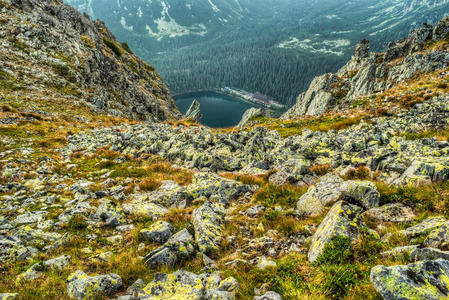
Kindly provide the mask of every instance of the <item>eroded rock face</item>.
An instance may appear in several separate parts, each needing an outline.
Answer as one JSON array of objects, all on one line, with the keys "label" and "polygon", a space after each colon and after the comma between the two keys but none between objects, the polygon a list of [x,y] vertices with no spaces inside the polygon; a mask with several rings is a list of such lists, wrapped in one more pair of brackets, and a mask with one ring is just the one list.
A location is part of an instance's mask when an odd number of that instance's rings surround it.
[{"label": "eroded rock face", "polygon": [[[8,1],[13,5],[5,13],[11,12],[10,23],[3,26],[9,30],[5,34],[9,36],[16,35],[12,32],[28,32],[19,36],[22,43],[27,45],[27,51],[23,51],[23,58],[30,62],[27,75],[43,73],[47,80],[43,80],[35,85],[44,84],[49,88],[50,84],[63,90],[69,83],[75,85],[76,96],[68,97],[68,92],[60,99],[67,99],[75,104],[79,102],[99,113],[105,113],[115,116],[126,117],[135,119],[159,121],[171,119],[178,119],[182,116],[177,109],[171,96],[168,87],[150,65],[145,63],[128,49],[118,42],[102,21],[91,21],[87,15],[81,14],[72,7],[60,1],[40,0],[23,0],[21,1]],[[11,54],[15,54],[21,52],[8,45]],[[13,60],[13,55],[6,55],[9,59]]]},{"label": "eroded rock face", "polygon": [[383,266],[377,266],[372,268],[370,278],[377,292],[381,294],[386,299],[396,300],[419,299],[430,299],[434,300],[445,299],[449,298],[449,285],[448,281],[449,271],[449,262],[446,260],[439,259],[432,261],[425,261],[407,265],[387,267]]},{"label": "eroded rock face", "polygon": [[200,102],[199,104],[198,100],[194,99],[191,105],[187,111],[185,115],[185,117],[186,119],[194,121],[196,123],[200,123],[202,117],[200,109]]},{"label": "eroded rock face", "polygon": [[67,279],[68,284],[67,291],[68,297],[74,299],[94,299],[102,295],[110,295],[118,291],[118,289],[122,286],[122,282],[121,277],[116,274],[112,274],[96,276],[91,277],[86,274],[82,271],[78,271],[71,274]]},{"label": "eroded rock face", "polygon": [[329,243],[338,236],[342,236],[349,237],[352,241],[356,241],[360,237],[361,231],[365,226],[360,215],[363,210],[359,207],[343,201],[340,201],[334,204],[334,205],[319,226],[313,236],[310,248],[308,254],[308,258],[310,262],[314,262],[321,254],[324,249],[325,245]]},{"label": "eroded rock face", "polygon": [[437,41],[445,37],[449,31],[449,22],[447,17],[439,22],[435,28],[426,24],[421,28],[411,31],[409,37],[389,44],[384,54],[369,53],[369,42],[365,40],[356,45],[356,51],[352,59],[335,74],[327,74],[315,78],[306,92],[299,95],[296,104],[281,117],[285,119],[292,119],[308,115],[321,115],[340,103],[348,105],[359,96],[372,94],[376,92],[387,90],[396,84],[404,81],[412,77],[419,72],[429,72],[446,68],[449,63],[449,53],[442,51],[428,51],[423,53],[419,52],[423,49],[427,41],[433,39]]},{"label": "eroded rock face", "polygon": [[253,118],[264,116],[264,111],[262,108],[258,108],[252,107],[245,111],[241,119],[241,120],[237,126],[237,127],[242,128]]},{"label": "eroded rock face", "polygon": [[425,240],[423,244],[424,246],[428,247],[432,247],[444,250],[449,250],[449,222],[445,222],[442,226],[431,231]]},{"label": "eroded rock face", "polygon": [[363,207],[365,209],[371,209],[369,208],[377,207],[379,203],[380,195],[375,184],[369,181],[345,181],[340,187],[342,194],[343,199],[347,201]]},{"label": "eroded rock face", "polygon": [[334,97],[331,92],[331,85],[338,82],[338,77],[331,73],[314,78],[309,88],[306,92],[299,95],[297,99],[297,103],[287,112],[281,117],[284,119],[288,119],[296,117],[294,116],[312,115],[316,116],[322,114],[326,112],[328,107],[334,104]]},{"label": "eroded rock face", "polygon": [[149,227],[141,230],[140,231],[141,236],[147,241],[151,243],[155,243],[162,244],[166,242],[172,235],[173,230],[174,232],[174,228],[170,223],[163,221],[157,221]]}]

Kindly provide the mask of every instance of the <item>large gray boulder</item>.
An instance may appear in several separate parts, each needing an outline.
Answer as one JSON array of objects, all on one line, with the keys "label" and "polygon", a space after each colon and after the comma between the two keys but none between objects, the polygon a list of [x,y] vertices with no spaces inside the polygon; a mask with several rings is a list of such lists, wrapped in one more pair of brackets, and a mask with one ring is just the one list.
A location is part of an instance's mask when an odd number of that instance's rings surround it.
[{"label": "large gray boulder", "polygon": [[297,211],[301,214],[305,216],[317,216],[324,212],[325,212],[327,206],[332,205],[340,199],[341,195],[341,191],[340,187],[344,181],[341,178],[334,174],[328,174],[320,178],[320,179],[315,186],[311,186],[305,194],[301,196],[296,205]]},{"label": "large gray boulder", "polygon": [[339,236],[349,237],[353,242],[359,239],[361,231],[365,226],[361,218],[362,209],[359,207],[343,201],[340,201],[334,204],[334,205],[321,223],[312,237],[311,245],[308,254],[308,258],[310,262],[314,262],[322,253],[326,245],[330,243],[334,239]]},{"label": "large gray boulder", "polygon": [[407,265],[403,265],[388,267],[380,265],[372,268],[370,278],[377,292],[381,294],[384,299],[391,300],[408,300],[417,299],[440,300],[449,298],[449,263],[447,260],[439,259],[437,260],[420,262]]},{"label": "large gray boulder", "polygon": [[226,300],[230,300],[234,299],[234,293],[235,285],[229,285],[229,278],[222,280],[218,274],[214,273],[210,274],[206,273],[198,275],[183,270],[179,270],[170,274],[160,273],[156,273],[153,281],[148,284],[138,295],[140,299],[173,299],[208,300],[217,299]]},{"label": "large gray boulder", "polygon": [[107,295],[111,295],[118,291],[122,284],[122,280],[119,275],[115,274],[102,275],[96,276],[89,276],[82,271],[78,270],[70,275],[67,279],[68,284],[67,291],[68,297],[74,299],[95,299],[101,296]]},{"label": "large gray boulder", "polygon": [[173,230],[174,232],[174,228],[170,223],[163,221],[158,221],[153,224],[147,228],[140,230],[140,234],[144,240],[151,243],[155,243],[162,244],[166,242],[172,235]]},{"label": "large gray boulder", "polygon": [[436,216],[438,217],[430,217],[419,223],[406,229],[401,231],[402,234],[409,238],[418,238],[429,235],[432,231],[433,232],[443,226],[447,221],[444,217],[440,216]]},{"label": "large gray boulder", "polygon": [[365,217],[376,223],[382,223],[386,222],[397,223],[402,223],[412,221],[416,216],[411,208],[404,205],[400,203],[391,203],[381,206],[382,207],[377,207],[370,209],[363,213],[363,217]]},{"label": "large gray boulder", "polygon": [[200,123],[202,117],[200,109],[200,102],[199,104],[198,100],[194,99],[191,105],[185,115],[186,119],[194,121],[196,123]]},{"label": "large gray boulder", "polygon": [[219,204],[215,204],[207,201],[205,204],[195,210],[192,215],[192,220],[195,230],[195,239],[200,251],[204,253],[211,253],[219,250],[222,239],[224,223],[226,212],[224,208]]},{"label": "large gray boulder", "polygon": [[156,269],[165,266],[172,266],[189,258],[194,254],[195,250],[194,245],[194,241],[192,236],[187,229],[183,229],[177,233],[172,236],[165,244],[151,252],[144,258],[144,263],[151,269]]},{"label": "large gray boulder", "polygon": [[431,231],[425,240],[423,244],[424,246],[428,247],[432,247],[444,250],[449,250],[449,222],[445,222],[442,226]]},{"label": "large gray boulder", "polygon": [[370,209],[379,205],[380,195],[375,184],[369,181],[359,181],[353,180],[351,181],[347,181],[342,184],[340,188],[342,193],[342,197],[347,201],[361,206],[365,209]]}]

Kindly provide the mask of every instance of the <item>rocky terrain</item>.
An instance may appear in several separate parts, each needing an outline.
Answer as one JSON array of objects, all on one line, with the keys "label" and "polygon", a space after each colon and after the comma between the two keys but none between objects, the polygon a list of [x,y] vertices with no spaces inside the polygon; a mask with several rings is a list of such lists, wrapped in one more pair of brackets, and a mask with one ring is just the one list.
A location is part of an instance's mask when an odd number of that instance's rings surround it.
[{"label": "rocky terrain", "polygon": [[[17,48],[8,38],[2,38],[2,76],[0,80],[0,299],[311,299],[447,299],[449,295],[449,106],[448,69],[445,60],[449,49],[446,18],[435,28],[425,27],[421,32],[429,33],[417,49],[410,39],[400,42],[409,46],[389,62],[385,62],[386,54],[369,54],[366,40],[361,43],[346,70],[359,66],[361,70],[344,84],[349,90],[339,103],[320,101],[329,98],[325,89],[310,93],[312,106],[304,104],[302,95],[297,106],[281,119],[268,119],[262,111],[250,110],[237,128],[211,129],[195,123],[201,115],[198,103],[193,103],[189,115],[182,121],[165,86],[158,75],[116,41],[98,21],[94,23],[57,1],[1,1],[0,26],[6,37],[15,29],[17,40],[27,45]],[[67,73],[75,76],[72,83],[47,65],[57,51],[67,51]],[[367,80],[377,91],[360,87],[363,70],[385,67],[392,78]],[[95,45],[87,51],[81,37],[88,34]],[[313,107],[326,114],[303,117]],[[126,103],[117,106],[112,95],[121,95]],[[127,69],[130,58],[137,63],[136,70]],[[106,101],[102,107],[94,100],[97,96]],[[401,47],[392,43],[388,51]],[[115,45],[109,48],[103,37]],[[89,73],[82,67],[91,64]]]},{"label": "rocky terrain", "polygon": [[8,98],[30,98],[50,108],[24,106],[30,112],[41,110],[53,113],[59,107],[51,97],[74,106],[85,106],[99,113],[103,112],[116,116],[147,120],[172,120],[181,117],[167,87],[152,67],[134,55],[126,44],[120,44],[100,21],[90,21],[88,16],[79,14],[75,9],[59,1],[24,1],[0,1],[1,36],[2,40],[0,51],[2,58],[0,68],[0,76],[2,80],[2,87],[9,92],[1,97]]}]

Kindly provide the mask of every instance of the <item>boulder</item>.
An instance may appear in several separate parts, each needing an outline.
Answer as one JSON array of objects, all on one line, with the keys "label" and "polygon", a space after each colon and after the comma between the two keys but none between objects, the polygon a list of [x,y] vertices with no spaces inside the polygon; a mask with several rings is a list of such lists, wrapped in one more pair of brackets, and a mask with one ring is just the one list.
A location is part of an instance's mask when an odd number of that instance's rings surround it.
[{"label": "boulder", "polygon": [[428,247],[432,247],[444,250],[449,250],[449,222],[445,222],[442,226],[431,231],[425,240],[423,244],[424,246]]},{"label": "boulder", "polygon": [[151,252],[144,258],[144,262],[148,267],[152,269],[156,269],[163,266],[171,266],[189,258],[192,256],[195,250],[193,243],[194,241],[192,236],[187,229],[183,229],[169,238],[167,242],[163,245],[155,250]]},{"label": "boulder", "polygon": [[220,284],[223,282],[219,276],[215,273],[210,274],[206,273],[199,275],[182,270],[179,270],[170,274],[160,273],[156,273],[153,281],[148,284],[138,295],[141,299],[189,299],[193,300],[216,299],[229,300],[234,299],[234,294],[232,290],[231,291],[223,290],[223,287],[233,288],[228,284],[231,280],[225,279],[226,283]]},{"label": "boulder", "polygon": [[362,216],[371,220],[372,222],[377,223],[391,222],[392,223],[402,223],[412,221],[416,216],[411,208],[406,206],[401,203],[390,203],[379,207],[373,208],[363,213]]},{"label": "boulder", "polygon": [[195,174],[192,179],[192,183],[186,188],[189,195],[196,199],[204,196],[204,197],[208,198],[213,195],[219,197],[221,202],[227,205],[229,201],[235,199],[240,195],[245,193],[251,190],[248,186],[242,184],[236,181],[224,178],[221,177],[214,173],[208,172],[201,172]]},{"label": "boulder", "polygon": [[417,245],[407,246],[397,247],[391,250],[380,253],[381,256],[399,259],[406,257],[410,259],[412,262],[428,260],[435,260],[441,258],[447,260],[449,259],[449,251],[442,251],[438,249],[432,248],[422,248]]},{"label": "boulder", "polygon": [[170,180],[162,181],[162,185],[156,190],[152,192],[148,195],[148,200],[158,205],[165,207],[175,207],[184,208],[190,205],[191,201],[193,200],[191,196],[187,193],[186,189],[175,182]]},{"label": "boulder", "polygon": [[299,213],[305,216],[317,216],[324,212],[327,206],[329,206],[333,204],[339,200],[341,196],[341,192],[340,187],[344,180],[333,174],[328,174],[320,178],[320,179],[315,186],[311,186],[305,194],[301,196],[297,203],[296,207]]},{"label": "boulder", "polygon": [[303,158],[298,158],[294,159],[291,159],[287,161],[282,163],[281,165],[277,167],[278,171],[269,177],[269,182],[278,185],[293,184],[297,182],[306,174],[310,173],[310,163]]},{"label": "boulder", "polygon": [[195,210],[192,215],[192,220],[195,230],[195,239],[200,251],[207,254],[208,253],[216,252],[220,248],[220,244],[222,240],[223,229],[226,212],[224,208],[219,204],[215,204],[207,201],[205,204]]},{"label": "boulder", "polygon": [[0,293],[0,300],[17,300],[19,299],[19,295],[16,293]]},{"label": "boulder", "polygon": [[339,236],[344,236],[349,237],[353,242],[359,239],[361,231],[365,226],[361,219],[361,215],[362,209],[359,207],[344,201],[340,201],[335,203],[329,212],[321,223],[312,237],[311,244],[308,254],[308,258],[310,262],[314,262],[322,253],[326,245],[330,243],[334,239]]},{"label": "boulder", "polygon": [[439,259],[438,260],[424,261],[411,264],[388,267],[380,265],[372,268],[370,278],[377,292],[381,294],[384,299],[398,300],[427,299],[431,300],[446,299],[449,297],[449,284],[448,280],[449,272],[449,263],[447,260]]},{"label": "boulder", "polygon": [[111,295],[118,291],[122,284],[122,279],[117,274],[113,274],[94,276],[90,277],[82,271],[78,270],[70,275],[67,279],[68,284],[67,291],[68,297],[74,299],[95,299],[100,296],[107,295]]},{"label": "boulder", "polygon": [[140,230],[140,233],[144,240],[151,243],[155,243],[162,244],[166,242],[172,235],[174,228],[170,223],[163,221],[157,221],[148,228],[147,228]]},{"label": "boulder", "polygon": [[198,100],[194,99],[191,105],[187,111],[185,115],[185,117],[186,119],[194,121],[196,123],[200,123],[202,117],[200,109],[200,104]]},{"label": "boulder", "polygon": [[436,216],[438,217],[430,217],[426,219],[420,223],[401,231],[406,237],[411,238],[417,238],[429,235],[430,233],[443,226],[447,221],[444,217],[440,216]]},{"label": "boulder", "polygon": [[343,199],[351,203],[361,206],[366,209],[370,209],[379,205],[380,195],[375,184],[369,181],[365,181],[351,180],[343,183],[340,188],[341,190]]},{"label": "boulder", "polygon": [[122,210],[116,203],[109,200],[104,200],[106,201],[102,201],[98,208],[96,212],[96,215],[103,221],[105,226],[109,226],[116,227],[124,224],[126,221],[125,217],[123,215]]}]

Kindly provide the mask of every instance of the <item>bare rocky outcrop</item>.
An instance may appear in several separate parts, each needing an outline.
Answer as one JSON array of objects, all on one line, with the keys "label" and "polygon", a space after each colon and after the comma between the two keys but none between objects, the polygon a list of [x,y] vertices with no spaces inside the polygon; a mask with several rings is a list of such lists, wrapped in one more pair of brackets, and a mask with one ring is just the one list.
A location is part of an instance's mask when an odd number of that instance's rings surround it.
[{"label": "bare rocky outcrop", "polygon": [[186,118],[195,122],[196,123],[200,123],[202,115],[201,114],[200,107],[200,103],[197,101],[199,100],[194,99],[191,105],[185,115]]},{"label": "bare rocky outcrop", "polygon": [[446,68],[449,64],[449,55],[448,51],[426,50],[426,45],[432,41],[438,41],[446,37],[449,32],[449,17],[446,17],[434,27],[424,23],[422,28],[412,30],[409,36],[396,42],[389,43],[385,53],[369,53],[369,41],[363,39],[355,48],[355,54],[350,61],[335,74],[326,74],[315,78],[306,92],[300,94],[297,99],[297,103],[280,118],[285,119],[291,119],[306,116],[316,116],[327,112],[332,108],[336,109],[343,108],[350,104],[359,97],[387,90],[395,85],[408,79],[420,72],[426,73]]}]

